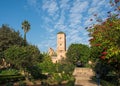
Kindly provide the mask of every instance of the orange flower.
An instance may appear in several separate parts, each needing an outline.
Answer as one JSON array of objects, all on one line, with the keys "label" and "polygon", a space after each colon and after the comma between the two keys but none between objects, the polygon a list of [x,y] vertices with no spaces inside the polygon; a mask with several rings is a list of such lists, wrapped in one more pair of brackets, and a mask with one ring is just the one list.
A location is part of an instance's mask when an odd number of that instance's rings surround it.
[{"label": "orange flower", "polygon": [[102,52],[102,55],[106,55],[108,53],[106,52]]},{"label": "orange flower", "polygon": [[104,59],[105,59],[105,56],[102,56],[99,58]]},{"label": "orange flower", "polygon": [[120,0],[115,0],[113,1],[117,4],[119,1]]},{"label": "orange flower", "polygon": [[95,46],[101,46],[101,44],[95,44]]},{"label": "orange flower", "polygon": [[107,50],[106,46],[103,50],[105,50],[103,51]]},{"label": "orange flower", "polygon": [[110,22],[109,26],[113,26],[112,22],[111,24]]},{"label": "orange flower", "polygon": [[89,41],[93,41],[95,39],[93,38],[91,39],[89,39]]}]

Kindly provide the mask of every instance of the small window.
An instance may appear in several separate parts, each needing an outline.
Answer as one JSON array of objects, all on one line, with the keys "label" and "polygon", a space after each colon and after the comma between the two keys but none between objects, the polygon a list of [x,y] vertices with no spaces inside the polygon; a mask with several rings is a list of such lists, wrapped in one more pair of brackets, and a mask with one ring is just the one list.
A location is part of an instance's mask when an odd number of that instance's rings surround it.
[{"label": "small window", "polygon": [[60,50],[60,54],[61,53],[64,51]]}]

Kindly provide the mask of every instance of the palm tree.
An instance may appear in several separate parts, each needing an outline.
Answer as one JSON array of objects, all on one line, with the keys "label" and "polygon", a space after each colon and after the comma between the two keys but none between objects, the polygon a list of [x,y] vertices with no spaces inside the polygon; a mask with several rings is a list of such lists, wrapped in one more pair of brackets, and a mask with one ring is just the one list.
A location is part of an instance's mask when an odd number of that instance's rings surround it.
[{"label": "palm tree", "polygon": [[24,46],[26,43],[26,34],[30,29],[30,25],[28,21],[26,20],[25,19],[22,23],[22,28],[24,31]]}]

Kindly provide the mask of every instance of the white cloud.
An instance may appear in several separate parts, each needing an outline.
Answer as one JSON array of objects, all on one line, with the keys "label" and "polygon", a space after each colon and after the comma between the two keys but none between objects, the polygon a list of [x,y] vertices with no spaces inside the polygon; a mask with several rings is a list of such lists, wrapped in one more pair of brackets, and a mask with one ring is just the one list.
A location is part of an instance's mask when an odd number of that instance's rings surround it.
[{"label": "white cloud", "polygon": [[64,14],[61,13],[61,15],[57,22],[56,21],[55,26],[56,30],[58,28],[62,28],[59,26],[64,26],[65,18]]},{"label": "white cloud", "polygon": [[51,22],[53,21],[49,18],[50,17],[44,16],[43,18],[46,24],[50,23]]},{"label": "white cloud", "polygon": [[[50,35],[46,35],[49,37],[45,39],[41,42],[36,45],[38,46],[40,50],[42,50],[46,51],[47,49],[47,52],[50,47],[54,49],[55,51],[56,49],[56,36],[53,34],[48,34]],[[44,38],[45,38],[45,37],[44,36]]]},{"label": "white cloud", "polygon": [[[89,33],[84,30],[85,27],[91,25],[96,22],[93,15],[96,14],[100,17],[105,19],[106,14],[105,11],[112,8],[109,8],[109,4],[105,2],[107,1],[105,0],[42,0],[42,5],[39,0],[26,0],[29,1],[29,5],[32,6],[39,11],[43,13],[44,14],[40,16],[42,17],[43,21],[42,21],[44,26],[41,28],[44,28],[47,34],[48,35],[44,35],[48,37],[49,38],[44,39],[41,43],[38,44],[40,48],[45,49],[49,49],[47,48],[51,47],[55,49],[56,49],[56,39],[57,31],[64,31],[66,33],[67,37],[67,46],[68,46],[72,43],[78,43],[89,44],[88,40],[89,38],[87,34]],[[90,21],[90,19],[93,19],[93,21]]]},{"label": "white cloud", "polygon": [[50,33],[54,32],[55,30],[48,27],[46,27],[46,30]]},{"label": "white cloud", "polygon": [[88,14],[93,14],[91,15],[96,14],[97,14],[99,10],[98,11],[98,7],[92,7],[88,10]]},{"label": "white cloud", "polygon": [[82,13],[85,12],[88,8],[88,2],[86,1],[82,2],[78,0],[76,0],[75,2],[74,0],[73,7],[71,7],[70,12],[70,16],[69,14],[70,21],[69,19],[70,25],[69,26],[73,28],[74,27],[78,25],[80,25],[81,21],[82,16],[83,17]]},{"label": "white cloud", "polygon": [[78,0],[76,0],[75,2],[74,0],[73,6],[70,11],[72,13],[81,13],[87,10],[88,6],[88,2],[86,1],[82,2]]},{"label": "white cloud", "polygon": [[71,0],[60,0],[60,9],[64,10],[68,10],[70,7],[69,1]]},{"label": "white cloud", "polygon": [[28,4],[32,6],[36,6],[37,5],[37,1],[39,0],[27,0]]},{"label": "white cloud", "polygon": [[105,6],[107,4],[106,1],[109,2],[109,0],[108,1],[106,0],[92,0],[91,7],[99,7],[104,5]]},{"label": "white cloud", "polygon": [[57,12],[58,8],[57,4],[55,0],[49,0],[44,2],[43,3],[43,7],[42,5],[43,10],[46,10],[49,14],[50,15],[52,16]]}]

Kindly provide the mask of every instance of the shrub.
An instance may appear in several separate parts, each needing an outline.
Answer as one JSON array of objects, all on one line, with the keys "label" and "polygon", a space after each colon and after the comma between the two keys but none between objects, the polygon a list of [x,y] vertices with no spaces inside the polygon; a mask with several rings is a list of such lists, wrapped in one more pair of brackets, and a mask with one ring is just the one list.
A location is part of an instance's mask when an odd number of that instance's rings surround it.
[{"label": "shrub", "polygon": [[14,75],[19,74],[19,71],[15,69],[4,69],[6,70],[1,70],[0,73],[0,75]]},{"label": "shrub", "polygon": [[19,84],[19,86],[26,86],[26,83],[22,81],[20,81]]}]

